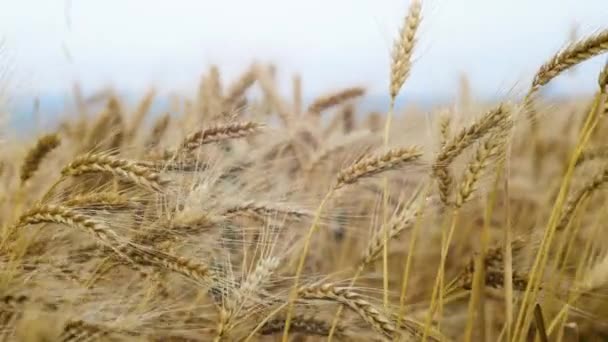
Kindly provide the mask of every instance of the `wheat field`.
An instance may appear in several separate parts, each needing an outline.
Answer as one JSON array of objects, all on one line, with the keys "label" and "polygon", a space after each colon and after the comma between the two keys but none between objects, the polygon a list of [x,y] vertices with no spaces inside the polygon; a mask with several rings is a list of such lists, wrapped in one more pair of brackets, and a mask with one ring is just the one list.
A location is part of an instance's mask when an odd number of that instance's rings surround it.
[{"label": "wheat field", "polygon": [[202,78],[195,97],[172,98],[170,112],[154,113],[155,89],[143,94],[137,106],[128,106],[118,93],[107,91],[95,100],[104,103],[100,111],[75,89],[76,112],[64,118],[55,129],[24,139],[3,137],[0,158],[0,221],[0,341],[556,341],[605,341],[608,337],[608,243],[608,208],[603,184],[608,182],[608,142],[602,132],[608,129],[608,65],[598,71],[596,94],[563,101],[544,99],[541,89],[568,69],[608,51],[607,29],[569,43],[538,68],[524,97],[479,104],[465,90],[455,104],[431,112],[395,109],[394,103],[411,73],[423,3],[413,0],[390,55],[389,113],[363,112],[358,105],[366,90],[358,86],[320,95],[307,106],[302,101],[302,77],[294,76],[289,96],[281,95],[271,64],[251,63],[236,80],[223,80],[219,67],[211,66]]}]

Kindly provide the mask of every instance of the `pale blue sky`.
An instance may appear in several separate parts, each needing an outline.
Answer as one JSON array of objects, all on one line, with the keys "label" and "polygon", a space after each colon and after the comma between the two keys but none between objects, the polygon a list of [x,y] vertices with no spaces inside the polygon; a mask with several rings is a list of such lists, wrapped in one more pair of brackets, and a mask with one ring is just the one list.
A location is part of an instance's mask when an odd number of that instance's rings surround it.
[{"label": "pale blue sky", "polygon": [[[306,92],[312,94],[334,88],[356,84],[367,86],[371,93],[386,94],[390,48],[410,0],[164,0],[0,0],[0,37],[4,37],[5,53],[0,59],[11,71],[11,92],[41,94],[63,92],[77,79],[89,90],[111,83],[122,89],[139,92],[152,84],[166,91],[191,91],[209,63],[219,64],[226,83],[254,60],[276,62],[285,85],[296,70],[302,73]],[[459,74],[466,71],[474,89],[485,96],[506,95],[513,86],[526,87],[535,68],[567,40],[570,27],[578,21],[580,34],[590,33],[608,24],[608,7],[605,0],[423,0],[424,19],[414,69],[405,91],[417,94],[450,94],[454,92]],[[584,91],[592,88],[602,60],[596,59],[571,77],[565,77],[554,85],[560,90]]]}]

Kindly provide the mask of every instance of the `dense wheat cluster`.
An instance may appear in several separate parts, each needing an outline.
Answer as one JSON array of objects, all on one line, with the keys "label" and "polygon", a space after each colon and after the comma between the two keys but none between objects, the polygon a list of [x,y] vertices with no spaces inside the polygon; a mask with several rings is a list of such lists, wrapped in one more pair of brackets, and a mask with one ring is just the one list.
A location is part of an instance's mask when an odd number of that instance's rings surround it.
[{"label": "dense wheat cluster", "polygon": [[[392,105],[387,116],[360,111],[356,105],[366,91],[358,86],[321,95],[307,106],[302,103],[302,77],[294,76],[292,96],[286,97],[274,82],[274,68],[257,62],[246,68],[240,77],[227,83],[216,66],[202,77],[196,97],[173,97],[168,114],[152,111],[156,93],[150,90],[133,109],[113,91],[87,100],[76,88],[77,113],[71,113],[54,129],[22,142],[3,139],[0,157],[0,221],[0,341],[506,341],[600,341],[608,336],[606,323],[608,279],[608,210],[604,185],[608,180],[607,101],[608,66],[598,71],[597,91],[592,97],[551,103],[540,96],[542,87],[564,71],[608,50],[608,30],[573,42],[549,58],[531,79],[528,95],[495,103],[477,103],[465,91],[454,105],[428,113],[410,109],[404,114],[393,106],[410,73],[422,11],[421,2],[413,1],[393,48],[387,97]],[[252,96],[256,87],[263,96]]]}]

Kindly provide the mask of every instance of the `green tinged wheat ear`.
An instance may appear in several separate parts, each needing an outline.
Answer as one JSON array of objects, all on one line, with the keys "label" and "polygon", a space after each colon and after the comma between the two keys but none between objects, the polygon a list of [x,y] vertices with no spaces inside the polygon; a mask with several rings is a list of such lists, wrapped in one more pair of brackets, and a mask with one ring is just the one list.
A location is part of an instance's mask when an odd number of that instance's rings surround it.
[{"label": "green tinged wheat ear", "polygon": [[413,0],[410,5],[409,10],[404,23],[400,31],[399,38],[394,41],[392,52],[392,60],[390,73],[391,79],[389,92],[392,99],[394,100],[408,77],[411,69],[412,61],[411,61],[416,41],[416,33],[420,24],[422,19],[421,14],[422,5],[420,0]]},{"label": "green tinged wheat ear", "polygon": [[323,111],[329,108],[340,104],[350,99],[362,96],[365,94],[365,89],[360,87],[355,87],[342,90],[338,92],[328,94],[320,97],[314,100],[309,106],[307,110],[309,114],[315,115],[319,115]]},{"label": "green tinged wheat ear", "polygon": [[61,140],[58,134],[49,134],[40,138],[34,147],[29,150],[21,167],[21,182],[24,183],[31,178],[38,169],[42,160],[52,151],[60,145]]},{"label": "green tinged wheat ear", "polygon": [[153,171],[146,167],[139,165],[135,162],[106,155],[100,154],[86,154],[76,158],[61,171],[64,176],[76,176],[93,173],[103,173],[112,175],[116,177],[133,183],[143,187],[158,191],[162,191],[167,181],[163,179],[159,173]]},{"label": "green tinged wheat ear", "polygon": [[353,184],[364,178],[371,177],[383,172],[400,167],[408,163],[418,160],[423,154],[420,147],[408,147],[392,149],[387,152],[377,156],[373,156],[359,161],[344,169],[338,174],[336,183],[333,189],[337,190],[347,185]]}]

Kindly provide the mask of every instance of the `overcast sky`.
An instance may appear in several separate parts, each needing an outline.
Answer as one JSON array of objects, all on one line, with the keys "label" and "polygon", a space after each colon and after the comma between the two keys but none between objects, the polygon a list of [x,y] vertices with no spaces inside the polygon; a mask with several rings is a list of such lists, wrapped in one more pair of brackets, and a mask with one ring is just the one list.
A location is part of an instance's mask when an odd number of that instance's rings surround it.
[{"label": "overcast sky", "polygon": [[[249,65],[252,60],[276,62],[282,79],[287,82],[293,72],[302,72],[305,92],[312,95],[332,88],[357,84],[367,86],[371,93],[386,94],[390,47],[409,5],[409,0],[158,0],[0,0],[0,37],[4,37],[5,52],[0,60],[11,72],[11,91],[18,93],[54,94],[69,89],[74,80],[79,80],[89,92],[108,83],[129,91],[141,91],[151,85],[170,91],[191,90],[210,62],[219,65],[226,83]],[[567,40],[572,26],[578,22],[580,34],[592,33],[608,23],[608,0],[428,0],[423,2],[424,21],[420,33],[415,65],[405,90],[419,94],[452,94],[458,83],[458,75],[466,71],[476,92],[491,96],[508,94],[514,85],[525,86],[536,68]],[[588,90],[594,85],[597,72],[603,60],[597,58],[574,75],[560,80],[555,86],[570,91]]]}]

